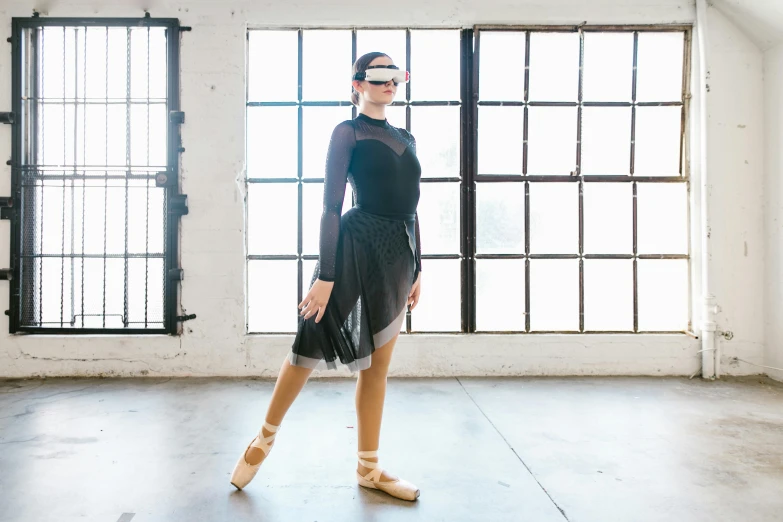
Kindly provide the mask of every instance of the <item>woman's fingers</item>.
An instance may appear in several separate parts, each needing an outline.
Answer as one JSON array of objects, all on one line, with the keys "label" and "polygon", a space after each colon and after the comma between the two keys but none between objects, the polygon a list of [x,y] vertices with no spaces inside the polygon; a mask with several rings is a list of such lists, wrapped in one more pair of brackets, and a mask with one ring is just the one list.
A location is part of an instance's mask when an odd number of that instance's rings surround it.
[{"label": "woman's fingers", "polygon": [[307,319],[313,315],[314,311],[317,309],[317,305],[315,304],[313,300],[311,300],[302,312],[302,314],[306,320]]},{"label": "woman's fingers", "polygon": [[315,322],[319,322],[325,310],[325,304],[319,304],[314,300],[310,300],[307,305],[300,313],[306,321],[308,319],[317,313],[318,315]]},{"label": "woman's fingers", "polygon": [[417,305],[419,301],[421,286],[418,278],[417,281],[414,285],[412,289],[411,293],[409,297],[410,309],[414,310]]},{"label": "woman's fingers", "polygon": [[314,322],[319,323],[323,316],[325,312],[325,306],[320,306],[322,307],[319,307],[317,315]]}]

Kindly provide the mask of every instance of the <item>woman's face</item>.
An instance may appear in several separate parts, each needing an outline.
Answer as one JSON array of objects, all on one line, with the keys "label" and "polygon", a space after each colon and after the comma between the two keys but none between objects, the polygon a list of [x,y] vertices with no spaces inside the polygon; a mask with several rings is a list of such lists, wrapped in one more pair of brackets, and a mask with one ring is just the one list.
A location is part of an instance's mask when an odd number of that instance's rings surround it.
[{"label": "woman's face", "polygon": [[[362,93],[365,103],[371,103],[381,105],[388,105],[392,103],[397,91],[397,87],[392,80],[380,85],[374,85],[367,81],[362,81],[354,80],[353,83],[355,91]],[[370,62],[369,66],[382,65],[393,65],[394,63],[389,57],[381,56]]]}]

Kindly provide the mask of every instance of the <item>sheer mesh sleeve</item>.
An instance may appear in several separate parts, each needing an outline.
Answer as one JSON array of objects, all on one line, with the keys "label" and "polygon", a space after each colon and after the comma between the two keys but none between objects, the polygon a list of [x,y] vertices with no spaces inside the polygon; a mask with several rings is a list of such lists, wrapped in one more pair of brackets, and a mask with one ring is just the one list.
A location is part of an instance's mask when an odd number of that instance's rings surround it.
[{"label": "sheer mesh sleeve", "polygon": [[[421,246],[420,233],[418,212],[415,213],[415,224],[416,246],[416,264],[420,273],[422,271],[421,262]],[[408,133],[411,141],[410,145],[415,155],[417,151],[416,141],[414,136],[409,132]]]},{"label": "sheer mesh sleeve", "polygon": [[336,257],[339,238],[342,209],[345,193],[348,170],[356,143],[355,132],[351,121],[345,121],[336,126],[331,137],[327,153],[324,187],[323,210],[320,226],[319,259],[319,273],[318,278],[324,281],[335,281]]},{"label": "sheer mesh sleeve", "polygon": [[418,267],[418,271],[420,272],[422,271],[421,264],[421,243],[420,236],[419,221],[418,212],[416,212],[415,217],[415,225],[416,247],[416,264]]}]

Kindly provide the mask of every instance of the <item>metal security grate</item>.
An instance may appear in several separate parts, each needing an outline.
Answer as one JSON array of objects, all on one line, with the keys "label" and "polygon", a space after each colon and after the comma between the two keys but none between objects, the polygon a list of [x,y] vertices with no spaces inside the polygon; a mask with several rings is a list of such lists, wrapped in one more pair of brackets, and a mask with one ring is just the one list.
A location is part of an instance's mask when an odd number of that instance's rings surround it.
[{"label": "metal security grate", "polygon": [[16,210],[13,219],[12,257],[15,264],[11,292],[11,331],[45,333],[156,333],[173,332],[176,324],[176,283],[166,276],[177,264],[177,219],[169,214],[168,201],[177,191],[179,132],[177,125],[169,123],[169,112],[178,110],[178,57],[179,27],[176,20],[99,20],[39,19],[14,19],[14,137],[12,179]]}]

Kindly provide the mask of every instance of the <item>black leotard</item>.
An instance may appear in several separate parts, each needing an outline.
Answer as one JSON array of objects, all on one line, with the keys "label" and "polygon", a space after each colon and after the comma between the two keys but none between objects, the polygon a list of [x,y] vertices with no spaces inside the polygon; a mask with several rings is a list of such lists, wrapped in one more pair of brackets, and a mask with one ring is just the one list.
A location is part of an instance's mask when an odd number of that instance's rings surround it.
[{"label": "black leotard", "polygon": [[420,195],[421,167],[415,152],[415,139],[407,130],[391,126],[387,120],[376,120],[361,113],[354,119],[345,121],[337,125],[332,134],[327,154],[324,193],[324,205],[320,228],[319,279],[326,281],[334,281],[337,249],[340,231],[342,205],[344,200],[346,180],[350,182],[355,193],[358,206],[364,211],[390,217],[415,215],[416,267],[421,271],[421,252],[418,215],[416,211]]}]

